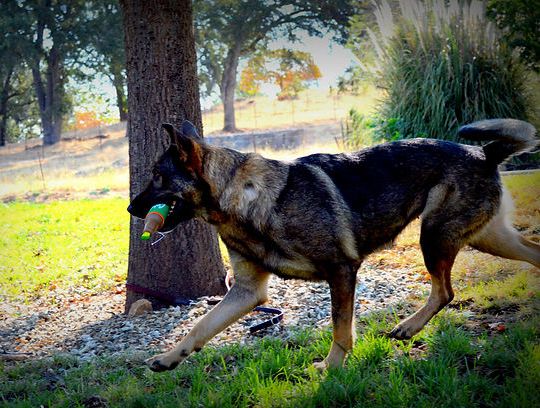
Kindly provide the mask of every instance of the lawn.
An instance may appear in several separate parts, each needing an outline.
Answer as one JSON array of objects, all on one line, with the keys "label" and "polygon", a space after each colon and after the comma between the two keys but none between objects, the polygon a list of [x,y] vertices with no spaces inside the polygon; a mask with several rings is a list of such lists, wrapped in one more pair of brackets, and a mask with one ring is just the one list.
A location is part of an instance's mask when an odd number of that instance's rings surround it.
[{"label": "lawn", "polygon": [[330,333],[311,330],[302,331],[286,342],[274,339],[262,339],[253,346],[231,346],[205,349],[172,372],[156,374],[143,367],[141,356],[127,356],[115,359],[103,358],[87,362],[65,357],[22,363],[14,366],[0,365],[0,403],[10,407],[102,407],[348,407],[352,406],[387,407],[532,407],[540,405],[540,346],[538,342],[538,320],[523,321],[510,327],[503,333],[485,332],[479,336],[466,328],[466,314],[455,310],[442,312],[414,341],[393,341],[381,335],[395,323],[392,316],[377,314],[359,322],[359,338],[345,368],[321,374],[309,366],[312,361],[324,355],[330,344]]},{"label": "lawn", "polygon": [[[171,373],[154,374],[145,368],[141,361],[149,355],[104,356],[87,362],[66,355],[24,362],[0,362],[0,407],[75,407],[79,406],[146,407],[326,407],[349,406],[392,407],[540,407],[540,369],[539,314],[540,307],[538,270],[520,263],[503,260],[465,249],[458,258],[454,273],[457,298],[411,341],[395,341],[384,336],[398,320],[417,307],[423,299],[409,299],[393,312],[376,312],[357,321],[358,339],[345,368],[321,374],[310,367],[313,361],[324,357],[330,345],[331,332],[308,327],[287,340],[264,338],[252,344],[205,348]],[[109,289],[125,279],[128,241],[128,217],[125,198],[52,202],[43,204],[16,202],[3,205],[0,222],[4,230],[0,238],[0,283],[5,300],[30,302],[54,288],[82,285],[96,292]],[[503,178],[516,201],[516,225],[528,236],[538,239],[540,221],[540,172]],[[422,262],[417,243],[417,232],[414,227],[405,231],[394,248],[374,254],[372,259],[391,268],[407,263],[420,270]]]},{"label": "lawn", "polygon": [[0,279],[1,295],[10,298],[17,297],[27,301],[57,287],[82,286],[99,291],[109,288],[115,281],[125,281],[127,266],[129,227],[129,215],[126,210],[128,203],[125,198],[67,201],[57,201],[46,203],[14,202],[7,204],[1,204],[0,221],[2,232],[0,239]]}]

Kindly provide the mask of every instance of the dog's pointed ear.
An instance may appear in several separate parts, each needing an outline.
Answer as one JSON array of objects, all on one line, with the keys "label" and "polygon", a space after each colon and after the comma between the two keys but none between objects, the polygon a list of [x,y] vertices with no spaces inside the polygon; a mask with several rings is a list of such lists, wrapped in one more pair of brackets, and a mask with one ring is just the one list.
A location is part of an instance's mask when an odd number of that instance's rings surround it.
[{"label": "dog's pointed ear", "polygon": [[184,120],[182,124],[182,134],[186,136],[191,137],[197,140],[201,139],[201,138],[198,133],[196,128],[190,121],[186,120]]},{"label": "dog's pointed ear", "polygon": [[[175,145],[178,151],[178,157],[180,161],[185,167],[186,169],[190,170],[196,174],[202,175],[202,164],[203,148],[201,144],[191,136],[185,134],[179,131],[171,124],[167,123],[163,123],[162,126],[167,132],[171,139],[171,144]],[[192,124],[190,124],[193,128],[197,136],[196,130]]]},{"label": "dog's pointed ear", "polygon": [[170,140],[170,144],[174,144],[177,145],[177,132],[175,128],[172,124],[168,123],[162,123],[162,126],[166,131],[169,136]]}]

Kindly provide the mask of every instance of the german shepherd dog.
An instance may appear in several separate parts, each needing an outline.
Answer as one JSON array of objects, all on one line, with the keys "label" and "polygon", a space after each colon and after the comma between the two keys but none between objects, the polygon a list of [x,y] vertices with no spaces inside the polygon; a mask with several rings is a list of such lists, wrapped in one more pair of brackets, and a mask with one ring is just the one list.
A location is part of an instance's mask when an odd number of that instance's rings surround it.
[{"label": "german shepherd dog", "polygon": [[288,162],[267,159],[257,154],[240,152],[205,144],[192,124],[186,120],[179,131],[169,124],[162,125],[171,138],[171,145],[154,166],[152,179],[147,188],[132,201],[128,210],[134,217],[144,218],[151,205],[166,202],[174,205],[161,230],[171,230],[184,220],[199,217],[215,226],[229,252],[235,279],[234,285],[221,302],[199,321],[174,349],[146,360],[153,371],[170,370],[228,326],[258,305],[267,301],[267,280],[272,273],[284,278],[328,281],[331,294],[333,341],[329,354],[317,367],[321,369],[340,366],[353,346],[353,315],[356,274],[364,257],[393,240],[414,218],[421,217],[420,243],[426,267],[431,276],[431,292],[426,304],[415,313],[397,325],[389,334],[396,339],[407,339],[419,332],[432,317],[452,300],[451,269],[458,251],[466,245],[497,256],[528,262],[540,268],[540,245],[524,239],[511,225],[507,217],[511,209],[511,200],[501,185],[497,165],[511,155],[534,148],[537,144],[535,127],[526,122],[510,119],[493,119],[473,123],[459,129],[459,137],[477,141],[491,141],[482,147],[428,139],[414,139],[383,144],[353,153],[311,155]]}]

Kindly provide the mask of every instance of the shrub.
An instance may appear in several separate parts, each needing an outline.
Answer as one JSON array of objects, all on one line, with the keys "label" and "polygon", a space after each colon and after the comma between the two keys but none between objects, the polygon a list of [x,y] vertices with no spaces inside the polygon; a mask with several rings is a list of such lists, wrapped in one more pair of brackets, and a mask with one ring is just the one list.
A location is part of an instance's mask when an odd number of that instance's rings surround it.
[{"label": "shrub", "polygon": [[434,137],[444,139],[456,139],[456,129],[462,124],[485,118],[502,117],[526,119],[525,72],[518,62],[517,57],[501,38],[499,31],[486,17],[484,4],[480,1],[436,0],[424,2],[420,0],[400,0],[400,16],[394,17],[388,3],[384,0],[375,9],[377,32],[367,29],[369,40],[377,56],[375,65],[368,68],[375,73],[377,82],[386,92],[380,108],[381,119],[377,127],[377,136],[387,139],[418,137]]},{"label": "shrub", "polygon": [[341,139],[338,143],[343,150],[354,150],[373,145],[376,140],[375,134],[375,129],[378,123],[376,118],[370,118],[359,112],[354,108],[349,111],[348,116],[341,124]]}]

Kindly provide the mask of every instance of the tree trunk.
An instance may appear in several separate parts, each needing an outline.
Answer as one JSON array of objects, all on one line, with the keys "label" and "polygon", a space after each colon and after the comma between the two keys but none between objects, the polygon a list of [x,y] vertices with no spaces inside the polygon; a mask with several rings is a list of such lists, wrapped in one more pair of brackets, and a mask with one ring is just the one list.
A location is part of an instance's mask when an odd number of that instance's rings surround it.
[{"label": "tree trunk", "polygon": [[34,87],[36,92],[43,132],[43,144],[50,145],[57,143],[60,139],[61,135],[62,119],[63,88],[62,61],[57,49],[54,46],[50,51],[47,60],[46,82],[44,84],[39,67],[39,59],[36,59],[31,69],[34,81]]},{"label": "tree trunk", "polygon": [[7,133],[7,118],[6,114],[4,114],[0,113],[1,117],[0,124],[0,146],[4,146],[6,145]]},{"label": "tree trunk", "polygon": [[3,115],[2,119],[2,123],[0,125],[0,146],[5,146],[6,144],[6,127],[7,117],[6,119]]},{"label": "tree trunk", "polygon": [[13,72],[13,67],[9,67],[3,84],[2,90],[0,94],[0,118],[1,116],[0,125],[0,146],[5,146],[6,144],[7,113],[8,103],[10,97],[9,92],[11,79]]},{"label": "tree trunk", "polygon": [[234,102],[235,98],[236,82],[237,71],[240,55],[240,45],[236,44],[233,48],[229,49],[225,62],[222,81],[220,89],[221,89],[221,97],[224,108],[224,126],[223,131],[232,132],[239,130],[236,127]]},{"label": "tree trunk", "polygon": [[119,120],[122,122],[127,121],[128,118],[127,109],[126,99],[124,93],[123,86],[121,85],[116,85],[115,83],[115,87],[117,98],[117,106],[119,114]]},{"label": "tree trunk", "polygon": [[126,94],[125,96],[124,87],[125,83],[123,74],[122,73],[122,68],[111,66],[112,82],[116,92],[116,100],[119,113],[119,117],[120,121],[128,121]]},{"label": "tree trunk", "polygon": [[0,123],[0,146],[5,146],[7,141],[7,99],[6,101],[2,100],[0,103],[0,118],[1,116]]},{"label": "tree trunk", "polygon": [[[143,190],[151,177],[151,168],[168,144],[168,139],[161,127],[161,123],[169,122],[179,127],[184,119],[192,121],[198,129],[202,130],[202,120],[196,71],[196,58],[192,22],[192,8],[190,0],[158,0],[150,2],[135,0],[122,0],[126,48],[128,95],[128,123],[130,170],[130,194],[131,198]],[[181,224],[154,247],[139,238],[143,225],[142,220],[131,218],[127,287],[126,312],[134,301],[144,297],[151,300],[155,307],[161,307],[174,302],[209,295],[223,294],[225,290],[223,279],[225,274],[215,231],[206,223],[196,220]]]}]

